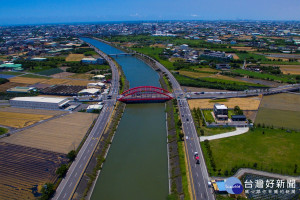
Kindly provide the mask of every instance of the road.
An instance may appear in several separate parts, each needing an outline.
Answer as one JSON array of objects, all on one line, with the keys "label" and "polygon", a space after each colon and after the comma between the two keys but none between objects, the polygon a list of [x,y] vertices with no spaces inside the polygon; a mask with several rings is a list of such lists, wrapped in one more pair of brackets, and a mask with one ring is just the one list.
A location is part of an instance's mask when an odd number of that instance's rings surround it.
[{"label": "road", "polygon": [[288,85],[280,86],[275,88],[265,89],[256,89],[245,91],[240,91],[220,92],[192,92],[186,93],[186,96],[191,99],[199,99],[218,98],[227,98],[240,97],[257,96],[261,94],[265,95],[269,95],[274,94],[286,92],[298,90],[298,92],[300,88],[300,84],[290,84],[292,85]]},{"label": "road", "polygon": [[[183,131],[185,135],[185,151],[188,164],[189,179],[191,184],[191,189],[192,193],[191,199],[200,200],[214,200],[215,198],[212,189],[208,187],[209,178],[206,166],[198,137],[188,104],[187,100],[179,84],[175,78],[163,65],[149,57],[144,55],[141,55],[153,61],[158,68],[163,72],[166,73],[172,85],[174,96],[177,100],[179,106],[180,118],[181,118]],[[194,159],[194,152],[198,152],[199,157],[200,161],[200,164],[196,164],[196,162]]]},{"label": "road", "polygon": [[115,63],[107,56],[102,52],[90,45],[90,47],[94,48],[109,64],[112,70],[112,80],[111,87],[109,95],[113,96],[111,99],[104,101],[106,102],[93,128],[82,147],[79,152],[75,160],[70,167],[65,177],[62,181],[57,189],[55,194],[53,198],[55,200],[67,200],[71,199],[77,187],[94,152],[106,127],[106,126],[109,121],[111,117],[119,90],[119,75],[117,67]]}]

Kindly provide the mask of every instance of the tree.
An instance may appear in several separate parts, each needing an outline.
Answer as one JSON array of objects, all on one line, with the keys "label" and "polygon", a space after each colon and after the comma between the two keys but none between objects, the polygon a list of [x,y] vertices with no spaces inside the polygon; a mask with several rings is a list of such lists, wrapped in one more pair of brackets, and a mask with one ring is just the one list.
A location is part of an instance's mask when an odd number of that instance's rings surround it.
[{"label": "tree", "polygon": [[62,164],[56,171],[56,174],[60,175],[58,176],[60,177],[64,177],[68,170],[68,169],[66,164]]},{"label": "tree", "polygon": [[67,155],[67,157],[70,161],[74,161],[76,157],[76,153],[75,150],[71,150]]},{"label": "tree", "polygon": [[40,199],[43,200],[47,200],[51,198],[55,191],[54,189],[54,185],[51,183],[46,183],[43,187],[41,191],[42,194]]},{"label": "tree", "polygon": [[241,110],[239,106],[235,106],[234,109],[234,113],[237,115],[243,115],[243,111]]}]

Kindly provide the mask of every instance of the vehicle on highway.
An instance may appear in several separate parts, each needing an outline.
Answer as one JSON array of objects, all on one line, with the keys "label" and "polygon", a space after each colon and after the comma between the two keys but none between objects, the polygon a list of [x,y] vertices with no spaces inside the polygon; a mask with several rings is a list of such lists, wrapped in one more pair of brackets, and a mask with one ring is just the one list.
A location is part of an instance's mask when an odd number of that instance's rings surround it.
[{"label": "vehicle on highway", "polygon": [[188,117],[186,120],[187,121],[189,121]]},{"label": "vehicle on highway", "polygon": [[111,99],[112,97],[113,96],[109,95],[108,94],[107,99]]},{"label": "vehicle on highway", "polygon": [[198,152],[194,152],[194,158],[196,162],[196,164],[200,164],[200,162]]}]

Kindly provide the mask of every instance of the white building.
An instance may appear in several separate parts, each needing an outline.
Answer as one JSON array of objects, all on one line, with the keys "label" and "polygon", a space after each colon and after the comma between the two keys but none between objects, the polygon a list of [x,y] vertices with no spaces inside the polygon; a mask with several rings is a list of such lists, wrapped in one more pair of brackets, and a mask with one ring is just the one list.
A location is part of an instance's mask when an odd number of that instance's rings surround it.
[{"label": "white building", "polygon": [[96,82],[98,83],[88,83],[87,86],[88,90],[90,88],[95,88],[100,89],[105,88],[105,84],[101,82]]},{"label": "white building", "polygon": [[84,58],[80,61],[83,63],[88,64],[103,64],[104,63],[104,59],[102,58],[96,58],[98,59],[94,58]]},{"label": "white building", "polygon": [[16,97],[10,100],[10,105],[12,106],[19,107],[23,107],[37,109],[61,109],[67,106],[69,101],[67,98],[63,98],[47,97],[41,97],[37,96],[39,97]]},{"label": "white building", "polygon": [[88,88],[90,89],[84,89],[79,92],[78,91],[78,95],[97,95],[101,93],[100,89],[92,88]]},{"label": "white building", "polygon": [[89,112],[93,112],[95,110],[101,110],[103,107],[103,105],[97,104],[93,105],[88,106],[86,111]]}]

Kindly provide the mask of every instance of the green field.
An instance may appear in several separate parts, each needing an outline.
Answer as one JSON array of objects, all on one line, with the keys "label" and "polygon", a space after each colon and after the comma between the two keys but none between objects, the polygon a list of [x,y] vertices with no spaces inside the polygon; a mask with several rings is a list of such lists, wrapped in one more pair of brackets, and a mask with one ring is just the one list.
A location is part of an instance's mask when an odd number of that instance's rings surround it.
[{"label": "green field", "polygon": [[300,130],[300,113],[299,111],[281,110],[277,109],[273,109],[261,107],[258,112],[256,117],[255,124],[263,124],[267,126],[282,127],[292,129],[296,129]]},{"label": "green field", "polygon": [[45,70],[35,73],[37,74],[50,76],[51,75],[63,72],[64,71],[59,68],[52,68],[50,69]]},{"label": "green field", "polygon": [[211,110],[202,110],[204,116],[207,123],[215,122],[214,118],[211,113],[213,111]]},{"label": "green field", "polygon": [[42,76],[31,74],[26,74],[19,77],[35,78],[47,79],[51,79],[51,77]]},{"label": "green field", "polygon": [[12,75],[19,75],[24,74],[22,72],[18,72],[8,71],[1,71],[1,74]]},{"label": "green field", "polygon": [[8,129],[1,127],[0,128],[0,135],[4,134],[8,132]]},{"label": "green field", "polygon": [[216,172],[212,168],[208,156],[207,150],[204,146],[203,142],[200,143],[203,150],[208,169],[211,176],[230,176],[234,174],[238,168],[246,167],[276,173],[292,175],[300,175],[300,170],[295,170],[295,163],[298,167],[300,164],[299,156],[300,158],[300,132],[292,132],[290,133],[280,129],[254,128],[256,129],[252,130],[245,134],[223,139],[209,141],[216,168]]},{"label": "green field", "polygon": [[293,76],[287,75],[275,75],[263,73],[256,72],[242,69],[236,69],[232,71],[235,73],[236,73],[249,76],[249,77],[261,79],[268,80],[284,82],[295,82],[295,78]]},{"label": "green field", "polygon": [[213,135],[220,134],[228,132],[234,131],[237,129],[234,127],[215,127],[211,128],[203,127],[202,128],[204,131],[204,136],[209,136]]}]

